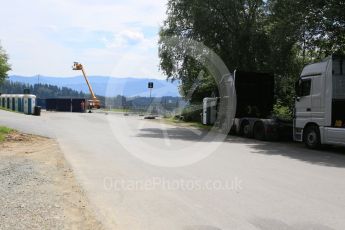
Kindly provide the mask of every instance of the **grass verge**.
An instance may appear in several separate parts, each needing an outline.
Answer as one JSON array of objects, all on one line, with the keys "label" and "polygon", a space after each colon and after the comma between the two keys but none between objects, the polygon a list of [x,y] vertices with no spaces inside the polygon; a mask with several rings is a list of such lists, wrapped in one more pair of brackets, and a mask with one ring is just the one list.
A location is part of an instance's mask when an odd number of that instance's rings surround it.
[{"label": "grass verge", "polygon": [[13,131],[12,129],[2,126],[0,126],[0,142],[4,141],[6,137],[9,133]]},{"label": "grass verge", "polygon": [[11,112],[13,110],[7,109],[9,108],[0,107],[0,110],[2,110]]},{"label": "grass verge", "polygon": [[204,130],[208,130],[208,131],[212,129],[212,126],[207,126],[202,124],[198,122],[186,122],[172,117],[170,118],[162,118],[163,121],[169,124],[175,125],[178,126],[188,127],[192,127]]}]

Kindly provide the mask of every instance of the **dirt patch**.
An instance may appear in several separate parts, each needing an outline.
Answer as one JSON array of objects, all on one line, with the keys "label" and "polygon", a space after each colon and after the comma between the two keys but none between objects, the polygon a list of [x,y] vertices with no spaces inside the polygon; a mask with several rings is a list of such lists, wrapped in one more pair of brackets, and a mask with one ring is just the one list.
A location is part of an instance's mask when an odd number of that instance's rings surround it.
[{"label": "dirt patch", "polygon": [[35,136],[27,134],[25,134],[15,131],[14,131],[10,132],[10,133],[6,135],[5,140],[7,142],[28,142],[32,141],[35,137]]},{"label": "dirt patch", "polygon": [[17,132],[12,132],[7,136],[5,141],[0,145],[0,229],[102,229],[101,224],[94,217],[85,195],[75,179],[72,171],[65,161],[56,141],[50,139],[24,134]]}]

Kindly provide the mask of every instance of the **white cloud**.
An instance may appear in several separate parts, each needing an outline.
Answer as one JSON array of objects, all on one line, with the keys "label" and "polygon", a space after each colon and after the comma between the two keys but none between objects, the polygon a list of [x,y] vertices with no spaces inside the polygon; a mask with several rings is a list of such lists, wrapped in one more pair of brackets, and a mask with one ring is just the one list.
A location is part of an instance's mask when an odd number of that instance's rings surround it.
[{"label": "white cloud", "polygon": [[141,43],[146,41],[145,36],[142,32],[130,30],[125,30],[118,33],[114,34],[112,38],[103,38],[102,40],[108,49],[109,48],[128,48],[128,46],[133,45],[137,45],[135,44]]},{"label": "white cloud", "polygon": [[58,76],[66,76],[77,75],[69,69],[73,61],[79,61],[84,63],[90,75],[102,75],[147,77],[164,78],[158,71],[157,42],[157,36],[158,30],[165,17],[165,1],[151,0],[140,1],[130,0],[77,0],[73,1],[67,0],[35,0],[29,1],[14,0],[5,2],[0,9],[0,38],[2,44],[9,54],[13,71],[9,74],[33,75],[38,74]]}]

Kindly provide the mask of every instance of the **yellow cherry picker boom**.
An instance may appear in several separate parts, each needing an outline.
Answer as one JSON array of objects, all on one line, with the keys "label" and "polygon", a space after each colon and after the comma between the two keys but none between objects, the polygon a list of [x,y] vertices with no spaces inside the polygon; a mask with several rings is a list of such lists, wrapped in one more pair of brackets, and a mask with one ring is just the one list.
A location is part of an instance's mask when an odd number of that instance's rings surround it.
[{"label": "yellow cherry picker boom", "polygon": [[85,80],[88,86],[92,99],[90,100],[88,100],[88,105],[89,109],[100,109],[101,105],[100,100],[98,100],[94,93],[91,85],[87,77],[84,69],[82,64],[78,63],[79,62],[74,62],[73,69],[74,70],[78,71],[81,70],[83,74]]}]

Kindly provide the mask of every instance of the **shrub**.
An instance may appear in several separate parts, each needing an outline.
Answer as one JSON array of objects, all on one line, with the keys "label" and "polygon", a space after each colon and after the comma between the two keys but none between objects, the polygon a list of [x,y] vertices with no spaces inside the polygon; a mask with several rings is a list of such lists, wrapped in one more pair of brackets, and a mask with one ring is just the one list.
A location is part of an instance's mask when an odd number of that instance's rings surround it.
[{"label": "shrub", "polygon": [[201,121],[202,107],[203,106],[194,104],[190,105],[189,105],[183,109],[181,116],[182,118],[183,116],[183,120],[188,122],[193,121],[199,122]]},{"label": "shrub", "polygon": [[279,119],[286,120],[292,120],[293,118],[293,114],[292,109],[288,106],[282,104],[281,101],[278,100],[276,104],[274,106],[273,111],[273,115]]}]

